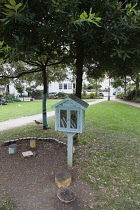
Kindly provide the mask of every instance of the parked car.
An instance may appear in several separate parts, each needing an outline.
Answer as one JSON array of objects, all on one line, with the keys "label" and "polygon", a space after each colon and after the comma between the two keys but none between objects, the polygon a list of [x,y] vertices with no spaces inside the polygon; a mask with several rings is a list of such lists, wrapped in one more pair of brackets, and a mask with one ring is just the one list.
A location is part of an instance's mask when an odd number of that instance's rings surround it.
[{"label": "parked car", "polygon": [[117,91],[113,92],[113,95],[116,95],[122,93],[120,91],[116,92]]},{"label": "parked car", "polygon": [[104,95],[101,91],[99,94],[99,96],[105,97],[104,96]]}]

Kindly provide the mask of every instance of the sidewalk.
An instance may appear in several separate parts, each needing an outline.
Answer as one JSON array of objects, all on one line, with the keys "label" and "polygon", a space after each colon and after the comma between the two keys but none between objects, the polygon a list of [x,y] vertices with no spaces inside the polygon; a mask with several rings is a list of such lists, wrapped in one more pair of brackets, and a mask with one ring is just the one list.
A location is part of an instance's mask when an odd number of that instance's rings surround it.
[{"label": "sidewalk", "polygon": [[[36,121],[41,120],[42,116],[42,114],[39,114],[35,115],[29,116],[17,118],[16,119],[12,119],[2,122],[0,122],[0,131],[2,131],[18,127],[31,123],[33,123],[35,119]],[[55,111],[49,111],[51,112],[47,112],[47,117],[55,116],[54,115]]]},{"label": "sidewalk", "polygon": [[119,99],[114,99],[116,98],[112,99],[114,101],[126,104],[133,106],[138,107],[140,108],[140,103],[132,102],[126,101]]},{"label": "sidewalk", "polygon": [[[33,121],[35,120],[40,121],[42,118],[42,114],[37,114],[37,115],[22,117],[16,119],[12,119],[2,122],[0,122],[0,131],[2,131],[15,128],[18,127],[31,123],[35,122]],[[140,104],[132,102],[125,101],[118,99],[111,98],[111,102],[112,100],[114,101],[122,103],[128,104],[132,106],[139,107],[140,109]],[[91,102],[89,102],[89,105],[93,105],[104,101],[106,101],[109,99],[106,97],[103,99],[99,99],[95,101]],[[49,117],[54,116],[55,112],[56,111],[49,111],[51,112],[47,112],[47,117]]]}]

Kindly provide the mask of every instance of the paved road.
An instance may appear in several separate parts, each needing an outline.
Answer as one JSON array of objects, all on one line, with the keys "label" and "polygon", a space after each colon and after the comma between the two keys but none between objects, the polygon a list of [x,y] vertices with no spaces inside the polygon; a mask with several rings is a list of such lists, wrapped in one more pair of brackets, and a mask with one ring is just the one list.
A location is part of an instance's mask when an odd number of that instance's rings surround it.
[{"label": "paved road", "polygon": [[[35,119],[36,120],[40,121],[42,118],[42,114],[37,114],[37,115],[22,117],[16,119],[12,119],[2,122],[0,122],[0,131],[2,131],[18,127],[25,125],[29,123],[33,123]],[[125,103],[126,103],[130,105],[135,106],[140,108],[140,104],[135,103],[131,102],[128,102],[112,98],[110,99],[118,102]],[[105,99],[99,99],[93,102],[89,102],[89,105],[93,105],[107,100],[107,97],[103,98]],[[55,116],[54,115],[55,111],[49,111],[51,112],[47,112],[47,117]]]}]

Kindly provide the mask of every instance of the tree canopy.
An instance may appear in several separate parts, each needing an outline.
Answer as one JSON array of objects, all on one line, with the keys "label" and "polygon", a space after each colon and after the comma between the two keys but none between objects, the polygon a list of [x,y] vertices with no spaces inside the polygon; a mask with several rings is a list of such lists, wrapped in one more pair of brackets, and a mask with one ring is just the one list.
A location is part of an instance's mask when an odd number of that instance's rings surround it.
[{"label": "tree canopy", "polygon": [[[95,0],[70,0],[57,0],[44,1],[32,0],[28,1],[22,0],[1,0],[1,26],[0,37],[3,42],[11,48],[11,52],[8,58],[9,62],[13,60],[16,61],[20,60],[36,66],[36,70],[52,65],[59,62],[67,62],[67,64],[71,63],[76,68],[76,95],[81,97],[82,77],[85,68],[86,66],[96,64],[96,71],[94,68],[94,74],[99,75],[95,71],[102,73],[105,71],[113,72],[117,75],[124,74],[129,74],[135,70],[139,71],[140,41],[139,42],[140,28],[140,12],[139,8],[140,4],[138,0],[128,1],[117,1],[113,0],[109,1]],[[90,73],[91,75],[91,68],[89,68]]]}]

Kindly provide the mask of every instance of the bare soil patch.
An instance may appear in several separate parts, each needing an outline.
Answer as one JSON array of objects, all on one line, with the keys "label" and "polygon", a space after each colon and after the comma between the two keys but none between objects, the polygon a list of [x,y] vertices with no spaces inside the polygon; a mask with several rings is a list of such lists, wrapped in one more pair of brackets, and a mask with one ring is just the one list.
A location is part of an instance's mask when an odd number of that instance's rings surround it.
[{"label": "bare soil patch", "polygon": [[[8,146],[1,146],[0,149],[0,201],[2,201],[7,195],[11,197],[16,204],[18,210],[80,210],[84,208],[93,204],[94,197],[95,195],[90,185],[83,181],[85,180],[80,179],[80,175],[83,168],[81,168],[80,164],[75,164],[72,169],[68,169],[67,164],[67,150],[66,145],[63,145],[56,142],[37,141],[37,145],[36,149],[37,155],[34,157],[22,158],[21,153],[26,151],[31,150],[30,145],[28,140],[24,140],[17,142],[18,146],[17,147],[17,154],[9,154],[8,150]],[[75,192],[76,196],[76,200],[68,204],[62,203],[57,197],[57,193],[59,189],[55,183],[55,174],[62,170],[68,170],[72,175],[72,183],[67,188]],[[78,152],[78,146],[75,151]]]}]

